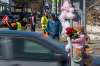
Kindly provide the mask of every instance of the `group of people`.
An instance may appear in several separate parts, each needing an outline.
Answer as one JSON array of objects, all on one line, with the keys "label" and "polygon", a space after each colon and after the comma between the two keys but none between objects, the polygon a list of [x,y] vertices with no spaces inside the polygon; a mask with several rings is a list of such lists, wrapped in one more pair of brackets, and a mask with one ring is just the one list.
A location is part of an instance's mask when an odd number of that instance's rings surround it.
[{"label": "group of people", "polygon": [[[3,21],[3,25],[6,26],[11,30],[17,30],[24,31],[29,27],[29,30],[33,32],[34,30],[35,32],[36,19],[36,18],[32,13],[31,16],[27,18],[23,17],[20,16],[10,20],[8,16],[8,20],[7,21],[1,20]],[[28,24],[29,26],[27,26]]]},{"label": "group of people", "polygon": [[43,16],[41,18],[41,24],[42,30],[44,35],[51,37],[51,38],[59,40],[59,39],[61,32],[62,28],[61,23],[57,16],[54,14],[50,14],[49,17],[47,12],[45,12]]},{"label": "group of people", "polygon": [[21,23],[18,21],[20,20],[14,19],[10,21],[6,21],[4,24],[4,26],[6,26],[11,30],[21,30]]}]

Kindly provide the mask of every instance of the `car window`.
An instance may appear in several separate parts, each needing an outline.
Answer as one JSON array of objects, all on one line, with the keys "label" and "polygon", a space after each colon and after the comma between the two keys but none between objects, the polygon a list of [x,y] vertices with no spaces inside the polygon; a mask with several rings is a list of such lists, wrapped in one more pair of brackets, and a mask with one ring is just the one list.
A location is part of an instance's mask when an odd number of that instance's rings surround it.
[{"label": "car window", "polygon": [[24,40],[25,44],[24,42],[24,52],[27,53],[50,53],[51,51],[47,48],[43,46],[39,43],[32,41],[28,40]]},{"label": "car window", "polygon": [[31,40],[20,38],[13,38],[12,41],[15,52],[16,51],[19,53],[51,53],[51,50],[42,45],[43,44],[37,41]]},{"label": "car window", "polygon": [[22,58],[26,60],[29,59],[29,60],[34,59],[40,60],[38,59],[43,60],[44,58],[44,60],[48,59],[49,60],[54,59],[54,52],[51,51],[52,49],[45,47],[47,46],[41,45],[45,42],[42,43],[38,41],[34,40],[32,40],[25,38],[27,39],[23,38],[13,38],[12,41],[14,54],[14,58],[22,59],[20,58]]},{"label": "car window", "polygon": [[0,37],[0,56],[3,56],[4,53],[6,53],[5,50],[5,45],[7,44],[11,44],[11,40],[9,38],[5,37]]},{"label": "car window", "polygon": [[[51,60],[55,59],[55,57],[53,49],[51,49],[45,46],[44,43],[44,42],[37,40],[27,38],[23,37],[25,38],[21,37],[2,37],[2,39],[0,39],[0,46],[1,44],[7,46],[5,48],[9,50],[6,50],[6,53],[12,53],[9,55],[13,55],[13,58],[16,59],[21,60],[19,59],[30,60],[36,60],[34,59],[39,60]],[[7,48],[8,46],[13,47],[11,48]],[[1,51],[0,49],[0,53],[3,53],[1,52],[2,50]],[[0,48],[1,49],[1,45]]]}]

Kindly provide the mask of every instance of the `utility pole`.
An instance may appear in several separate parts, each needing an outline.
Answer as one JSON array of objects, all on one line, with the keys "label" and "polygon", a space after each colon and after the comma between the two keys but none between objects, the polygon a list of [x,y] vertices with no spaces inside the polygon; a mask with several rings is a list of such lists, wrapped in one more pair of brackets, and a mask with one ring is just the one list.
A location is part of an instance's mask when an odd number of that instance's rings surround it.
[{"label": "utility pole", "polygon": [[86,17],[87,19],[86,12],[86,0],[80,0],[80,7],[81,17],[82,25],[84,28],[84,32],[87,33],[86,26],[87,21]]},{"label": "utility pole", "polygon": [[86,2],[87,1],[83,0],[83,20],[84,32],[88,32],[86,30],[86,22],[87,24],[86,15]]}]

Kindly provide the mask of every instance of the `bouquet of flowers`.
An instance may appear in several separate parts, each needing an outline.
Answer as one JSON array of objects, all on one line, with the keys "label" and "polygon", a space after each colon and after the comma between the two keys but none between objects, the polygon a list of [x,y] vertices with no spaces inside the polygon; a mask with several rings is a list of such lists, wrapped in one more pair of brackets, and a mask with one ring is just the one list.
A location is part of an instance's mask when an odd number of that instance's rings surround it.
[{"label": "bouquet of flowers", "polygon": [[71,39],[75,39],[79,37],[79,35],[78,35],[76,30],[74,28],[70,27],[68,27],[67,29],[66,27],[66,31],[67,37],[68,35]]},{"label": "bouquet of flowers", "polygon": [[[69,27],[67,29],[66,27],[66,32],[67,36],[71,37],[69,38],[74,40],[78,38],[79,38],[80,34],[79,36],[77,29],[76,31],[75,28]],[[82,59],[81,49],[79,48],[74,47],[72,48],[73,50],[73,55],[74,53],[73,57],[73,61],[76,62],[80,62]]]}]

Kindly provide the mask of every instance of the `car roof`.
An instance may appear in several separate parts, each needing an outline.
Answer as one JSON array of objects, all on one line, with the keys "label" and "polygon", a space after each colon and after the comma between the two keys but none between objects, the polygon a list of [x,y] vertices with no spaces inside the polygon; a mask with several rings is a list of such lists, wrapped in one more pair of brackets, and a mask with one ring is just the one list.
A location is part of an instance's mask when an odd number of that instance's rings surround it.
[{"label": "car roof", "polygon": [[39,32],[25,32],[13,30],[0,30],[0,36],[6,36],[4,35],[9,36],[19,36],[23,37],[30,38],[36,37],[37,39],[41,39],[48,42],[54,46],[55,46],[60,49],[64,51],[65,52],[64,44],[56,41],[50,38],[47,38],[43,37],[43,35]]}]

